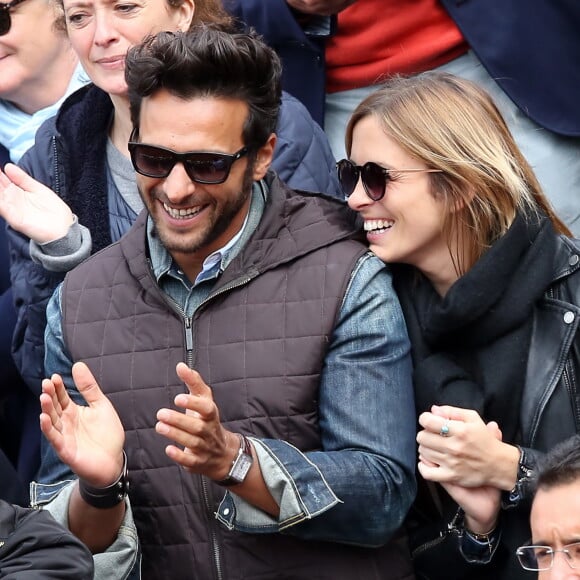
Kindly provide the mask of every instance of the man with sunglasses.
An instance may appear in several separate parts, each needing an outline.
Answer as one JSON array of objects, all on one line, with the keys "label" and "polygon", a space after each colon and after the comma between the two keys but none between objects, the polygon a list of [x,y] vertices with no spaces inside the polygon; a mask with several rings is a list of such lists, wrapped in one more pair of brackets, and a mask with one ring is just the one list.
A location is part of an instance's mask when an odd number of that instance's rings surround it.
[{"label": "man with sunglasses", "polygon": [[387,268],[358,241],[355,227],[343,203],[323,196],[290,190],[269,169],[276,140],[274,132],[280,100],[280,62],[275,53],[252,34],[234,34],[202,25],[185,34],[162,33],[129,52],[125,66],[134,128],[129,146],[146,210],[127,235],[71,272],[47,308],[46,379],[43,383],[41,427],[50,444],[41,471],[38,496],[54,495],[62,479],[79,478],[60,492],[50,506],[94,552],[103,552],[131,531],[134,517],[143,555],[144,578],[226,578],[411,579],[411,565],[399,527],[414,496],[414,415],[408,338]]},{"label": "man with sunglasses", "polygon": [[565,580],[580,579],[580,436],[576,435],[555,447],[546,457],[537,479],[537,490],[532,504],[531,517],[532,540],[528,545],[522,546],[516,552],[519,562],[525,570],[538,571],[538,579],[543,580]]}]

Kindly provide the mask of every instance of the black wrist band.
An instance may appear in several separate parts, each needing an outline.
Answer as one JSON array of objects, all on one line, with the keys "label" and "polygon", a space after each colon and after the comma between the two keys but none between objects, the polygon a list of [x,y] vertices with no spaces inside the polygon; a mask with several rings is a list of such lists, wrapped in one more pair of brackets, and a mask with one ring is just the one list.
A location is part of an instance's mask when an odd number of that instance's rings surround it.
[{"label": "black wrist band", "polygon": [[526,494],[526,489],[532,481],[535,476],[534,471],[528,465],[528,458],[524,449],[518,445],[516,445],[520,453],[516,478],[516,482],[511,491],[502,491],[501,507],[505,510],[517,506]]},{"label": "black wrist band", "polygon": [[127,495],[129,487],[127,463],[127,456],[123,450],[123,469],[118,479],[112,484],[106,487],[94,487],[79,478],[79,491],[81,496],[84,501],[93,507],[100,509],[106,509],[114,507],[123,501]]}]

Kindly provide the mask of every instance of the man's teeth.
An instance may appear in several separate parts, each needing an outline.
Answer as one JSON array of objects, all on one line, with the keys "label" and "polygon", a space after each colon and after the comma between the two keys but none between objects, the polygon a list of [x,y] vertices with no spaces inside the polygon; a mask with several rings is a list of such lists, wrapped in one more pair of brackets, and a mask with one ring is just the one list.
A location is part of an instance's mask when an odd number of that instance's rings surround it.
[{"label": "man's teeth", "polygon": [[177,219],[184,219],[189,218],[195,215],[201,211],[201,207],[197,206],[193,208],[181,209],[176,209],[172,208],[165,203],[163,203],[163,207],[172,218]]},{"label": "man's teeth", "polygon": [[364,229],[366,232],[377,231],[384,231],[391,228],[395,222],[392,220],[368,220],[364,222]]}]

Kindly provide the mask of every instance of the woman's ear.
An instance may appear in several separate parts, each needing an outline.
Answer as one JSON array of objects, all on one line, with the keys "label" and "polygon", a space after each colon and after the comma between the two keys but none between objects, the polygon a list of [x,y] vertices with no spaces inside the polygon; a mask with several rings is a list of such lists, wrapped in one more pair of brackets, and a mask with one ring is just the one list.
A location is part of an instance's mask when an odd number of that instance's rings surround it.
[{"label": "woman's ear", "polygon": [[178,14],[177,30],[184,32],[187,32],[191,26],[194,17],[195,9],[195,0],[183,0],[181,4],[175,9]]},{"label": "woman's ear", "polygon": [[264,177],[272,163],[276,141],[276,137],[275,133],[272,133],[265,144],[257,151],[256,160],[254,167],[253,180],[258,181]]},{"label": "woman's ear", "polygon": [[475,196],[475,191],[470,187],[459,196],[455,197],[453,201],[450,205],[450,210],[455,213],[458,213],[466,209],[472,202]]}]

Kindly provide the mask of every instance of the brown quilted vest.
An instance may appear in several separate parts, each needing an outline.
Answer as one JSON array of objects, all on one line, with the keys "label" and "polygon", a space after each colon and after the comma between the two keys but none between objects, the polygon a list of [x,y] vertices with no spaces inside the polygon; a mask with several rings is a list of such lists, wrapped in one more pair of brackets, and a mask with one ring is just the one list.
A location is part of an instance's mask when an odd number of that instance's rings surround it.
[{"label": "brown quilted vest", "polygon": [[306,451],[320,448],[317,411],[317,391],[323,359],[352,269],[366,248],[352,239],[354,230],[344,221],[344,212],[322,198],[293,195],[275,182],[258,230],[220,278],[208,300],[197,311],[191,324],[176,312],[151,275],[145,250],[146,220],[143,214],[123,240],[97,254],[68,275],[63,290],[63,327],[66,343],[73,360],[85,360],[116,408],[124,425],[131,484],[130,498],[143,552],[143,578],[221,580],[292,578],[351,579],[403,578],[407,563],[400,547],[394,542],[384,549],[373,550],[297,539],[284,534],[247,534],[224,529],[213,516],[225,491],[202,476],[192,476],[169,460],[163,451],[168,441],[154,432],[156,410],[171,406],[175,395],[186,390],[175,374],[176,363],[188,359],[212,389],[223,422],[229,429],[263,438],[281,438]]}]

